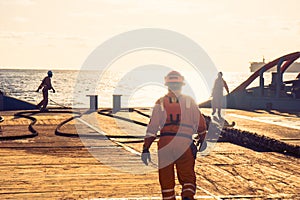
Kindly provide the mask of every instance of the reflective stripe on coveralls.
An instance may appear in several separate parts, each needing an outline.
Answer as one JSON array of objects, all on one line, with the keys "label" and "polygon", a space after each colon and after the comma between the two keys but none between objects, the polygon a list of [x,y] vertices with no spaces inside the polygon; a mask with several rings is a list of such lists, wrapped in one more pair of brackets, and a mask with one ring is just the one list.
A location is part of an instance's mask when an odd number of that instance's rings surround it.
[{"label": "reflective stripe on coveralls", "polygon": [[175,195],[175,191],[174,188],[172,189],[163,189],[162,191],[163,195],[163,199],[168,200],[166,199],[171,200],[169,199],[173,200],[171,199],[176,199]]},{"label": "reflective stripe on coveralls", "polygon": [[[189,185],[184,185],[187,183],[192,183],[194,186],[196,183],[196,178],[194,170],[195,161],[190,148],[188,148],[185,153],[181,156],[177,160],[163,168],[159,168],[159,180],[161,187],[162,191],[169,189],[174,189],[175,185],[175,171],[174,166],[176,166],[177,175],[179,182],[182,186],[182,191],[181,196],[190,198],[192,200],[195,193],[195,190],[191,191],[186,189],[195,189]],[[174,148],[177,148],[175,147],[171,147],[167,149],[167,150],[170,157],[174,156]],[[162,192],[162,197],[167,197],[171,196],[171,194]],[[160,159],[162,159],[160,155],[159,156],[159,165],[165,161]]]},{"label": "reflective stripe on coveralls", "polygon": [[192,192],[192,194],[195,194],[196,192],[196,186],[192,183],[184,183],[183,187],[182,188],[182,192],[183,194],[188,192]]},{"label": "reflective stripe on coveralls", "polygon": [[[177,174],[179,181],[182,186],[182,197],[186,197],[193,199],[195,192],[196,178],[194,168],[195,161],[191,150],[189,147],[192,141],[191,139],[193,134],[197,132],[203,132],[206,128],[205,121],[196,104],[191,97],[183,95],[176,97],[175,93],[170,92],[166,96],[161,98],[156,102],[149,125],[148,126],[145,141],[145,147],[149,147],[156,135],[157,131],[161,130],[161,136],[158,143],[159,153],[158,151],[159,165],[159,179],[161,186],[163,199],[175,199],[174,192],[165,192],[168,191],[173,191],[175,186],[174,165],[177,169]],[[177,136],[184,136],[185,137],[174,137]],[[183,123],[187,126],[182,126]],[[167,123],[171,124],[166,126]],[[194,186],[193,188],[190,184]]]}]

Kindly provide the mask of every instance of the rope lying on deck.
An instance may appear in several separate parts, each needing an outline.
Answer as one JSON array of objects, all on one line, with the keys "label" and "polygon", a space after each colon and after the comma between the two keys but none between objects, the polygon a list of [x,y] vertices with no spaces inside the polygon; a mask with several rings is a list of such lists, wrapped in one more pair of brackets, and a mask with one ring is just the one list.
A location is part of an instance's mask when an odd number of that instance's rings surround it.
[{"label": "rope lying on deck", "polygon": [[[142,122],[130,119],[123,117],[122,117],[115,115],[112,114],[112,110],[101,110],[97,112],[99,113],[98,114],[114,118],[129,122],[137,124],[142,126],[147,127],[147,124]],[[149,118],[150,116],[146,114],[132,108],[128,110],[130,111],[128,112],[133,112],[133,111],[138,113]]]},{"label": "rope lying on deck", "polygon": [[223,138],[234,144],[255,150],[256,151],[271,151],[280,153],[294,156],[296,157],[300,157],[300,146],[289,144],[276,139],[250,132],[232,128],[223,128],[221,134]]},{"label": "rope lying on deck", "polygon": [[[265,136],[250,132],[237,129],[230,127],[223,127],[220,136],[221,141],[226,141],[248,148],[258,151],[272,151],[290,155],[300,157],[300,146],[290,144]],[[79,137],[100,138],[98,139],[105,138],[110,139],[114,138],[121,139],[135,139],[131,141],[125,141],[121,143],[129,143],[142,142],[143,136],[121,135],[101,135],[89,134],[67,133],[60,131],[62,126],[77,118],[80,118],[83,114],[79,112],[68,111],[62,110],[51,110],[46,113],[65,113],[74,114],[76,115],[69,118],[58,124],[55,130],[55,135],[59,136],[70,137]],[[31,120],[31,122],[28,127],[28,129],[31,133],[31,134],[12,136],[4,136],[0,137],[0,141],[7,140],[13,140],[31,138],[38,136],[38,132],[33,127],[37,121],[35,117],[29,116],[35,114],[44,113],[39,111],[25,111],[23,112],[19,112],[14,115],[17,117],[22,117]],[[99,110],[98,114],[118,119],[132,123],[142,126],[147,126],[147,124],[139,121],[129,119],[124,117],[113,115],[111,109]],[[149,118],[150,116],[138,110],[131,108],[128,112],[136,112],[141,115]],[[208,124],[210,124],[211,120],[209,116],[205,116],[206,122]]]},{"label": "rope lying on deck", "polygon": [[[220,139],[224,141],[227,141],[231,143],[251,149],[255,151],[267,152],[271,151],[293,156],[298,157],[300,157],[300,146],[295,145],[283,142],[279,140],[262,135],[255,133],[238,129],[231,127],[222,127],[222,129],[220,135]],[[211,120],[209,116],[205,116],[207,123]]]},{"label": "rope lying on deck", "polygon": [[10,136],[2,136],[0,137],[0,141],[10,140],[14,140],[23,139],[32,138],[38,136],[38,132],[33,128],[34,124],[37,122],[36,118],[35,118],[31,116],[25,115],[29,113],[32,114],[33,114],[32,111],[30,112],[19,112],[14,115],[15,117],[19,117],[24,118],[31,120],[31,122],[28,127],[28,131],[29,130],[31,134],[18,135]]},{"label": "rope lying on deck", "polygon": [[[69,118],[58,124],[55,130],[55,135],[59,136],[68,137],[78,137],[99,138],[109,138],[130,139],[140,139],[144,138],[143,136],[119,135],[106,135],[84,134],[72,133],[62,132],[60,129],[66,124],[75,119],[80,118],[83,114],[79,112],[70,111],[62,110],[49,110],[44,112],[38,111],[26,111],[18,112],[13,115],[16,117],[25,118],[31,120],[30,125],[29,123],[28,130],[29,130],[31,134],[26,134],[10,136],[2,136],[0,137],[0,141],[11,140],[15,140],[31,138],[38,136],[38,133],[36,129],[34,129],[34,125],[36,124],[37,120],[35,117],[31,116],[32,115],[46,113],[68,114],[74,114],[76,115]],[[104,112],[108,111],[109,113],[110,109],[107,110],[101,110],[102,113],[103,111],[103,115],[115,117],[112,115]],[[141,122],[135,121],[136,123],[140,125],[147,126],[147,124]],[[132,121],[130,119],[119,117],[119,119],[130,121]],[[141,141],[126,141],[123,143],[130,142],[139,142]]]},{"label": "rope lying on deck", "polygon": [[[84,114],[80,114],[80,115],[75,116],[63,121],[63,122],[60,123],[55,130],[55,135],[67,137],[79,137],[92,138],[96,138],[121,139],[140,139],[144,138],[144,136],[140,136],[124,135],[102,135],[96,134],[98,135],[92,134],[84,134],[72,133],[68,133],[60,131],[61,127],[71,121],[77,118],[79,118]],[[126,121],[135,123],[143,126],[147,126],[147,124],[137,121],[128,119],[123,117],[119,117],[111,114],[112,109],[104,109],[97,112],[100,114],[111,117],[119,119]],[[134,140],[132,141],[125,141],[121,143],[130,143],[139,142],[141,141]]]},{"label": "rope lying on deck", "polygon": [[[31,120],[31,122],[28,127],[28,131],[29,130],[31,134],[26,134],[10,136],[2,136],[0,137],[0,141],[11,140],[15,140],[31,138],[38,136],[38,132],[37,131],[33,126],[36,124],[37,120],[35,117],[31,116],[32,115],[44,113],[60,113],[77,114],[77,116],[73,117],[72,118],[76,118],[81,116],[81,113],[77,112],[62,110],[52,110],[50,111],[43,111],[45,112],[37,111],[26,111],[18,112],[14,114],[15,117],[24,118]],[[69,118],[68,121],[70,121],[73,119]]]}]

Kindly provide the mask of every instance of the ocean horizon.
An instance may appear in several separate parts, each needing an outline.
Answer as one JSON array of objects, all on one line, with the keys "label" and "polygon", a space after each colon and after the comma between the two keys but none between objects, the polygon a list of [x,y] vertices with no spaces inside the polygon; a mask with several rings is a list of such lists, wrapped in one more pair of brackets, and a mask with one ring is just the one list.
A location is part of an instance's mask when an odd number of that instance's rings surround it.
[{"label": "ocean horizon", "polygon": [[[53,70],[52,84],[56,91],[56,93],[49,93],[49,105],[53,106],[80,107],[89,107],[89,99],[87,95],[95,94],[98,95],[98,103],[99,107],[112,107],[112,95],[117,93],[122,95],[122,105],[136,107],[152,107],[158,98],[167,92],[166,88],[163,85],[163,80],[161,80],[161,85],[150,85],[142,86],[138,89],[133,87],[130,83],[141,80],[135,80],[135,77],[126,77],[124,82],[123,78],[124,74],[120,72],[107,72],[105,77],[98,83],[95,83],[94,80],[98,80],[99,72],[88,70],[83,71],[77,70],[61,69],[63,70]],[[42,93],[35,92],[42,80],[46,75],[47,70],[41,69],[0,69],[0,90],[6,94],[19,99],[35,104],[39,103],[42,98]],[[229,72],[223,71],[223,76],[229,86],[230,92],[234,89],[249,77],[253,72]],[[201,96],[196,94],[195,98],[197,103],[200,103],[210,98],[210,91],[200,92]],[[297,73],[285,73],[283,79],[288,80],[294,79],[297,75]],[[265,85],[271,82],[271,73],[264,73]],[[259,81],[255,80],[249,87],[259,86]],[[122,80],[125,84],[121,85],[117,84]],[[81,77],[79,82],[78,76],[80,72]]]}]

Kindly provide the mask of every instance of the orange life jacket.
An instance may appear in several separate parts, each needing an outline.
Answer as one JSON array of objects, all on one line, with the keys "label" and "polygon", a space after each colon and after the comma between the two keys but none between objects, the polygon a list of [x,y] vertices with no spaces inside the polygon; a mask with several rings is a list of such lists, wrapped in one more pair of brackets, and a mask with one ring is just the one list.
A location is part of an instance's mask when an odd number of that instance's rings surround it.
[{"label": "orange life jacket", "polygon": [[[166,121],[163,127],[160,132],[161,132],[161,136],[176,136],[174,135],[180,136],[187,137],[191,139],[192,135],[195,131],[193,129],[193,125],[188,123],[189,122],[183,122],[181,117],[181,113],[183,109],[187,110],[190,106],[190,99],[186,99],[186,101],[183,105],[183,101],[181,101],[181,98],[185,98],[182,96],[176,97],[166,95],[160,99],[161,109],[166,111],[167,116]],[[184,106],[186,108],[181,108],[181,106],[183,107]],[[180,132],[178,132],[179,130],[180,128]]]}]

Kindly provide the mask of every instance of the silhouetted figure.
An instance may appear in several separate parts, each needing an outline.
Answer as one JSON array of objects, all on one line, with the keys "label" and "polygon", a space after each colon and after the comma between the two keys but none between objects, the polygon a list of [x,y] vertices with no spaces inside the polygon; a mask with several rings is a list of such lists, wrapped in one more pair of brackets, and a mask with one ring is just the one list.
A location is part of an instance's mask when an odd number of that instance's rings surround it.
[{"label": "silhouetted figure", "polygon": [[300,99],[300,73],[299,73],[296,78],[297,79],[293,81],[292,89],[292,93],[293,93],[295,98],[298,99]]},{"label": "silhouetted figure", "polygon": [[229,93],[229,89],[227,84],[225,80],[221,77],[223,76],[222,72],[219,72],[218,75],[217,79],[215,81],[212,93],[212,115],[214,115],[216,111],[217,108],[218,110],[218,115],[220,119],[221,117],[221,110],[223,102],[223,88],[225,88],[227,92],[228,93]]},{"label": "silhouetted figure", "polygon": [[41,111],[45,111],[48,104],[48,90],[51,90],[52,88],[53,93],[55,93],[55,89],[52,86],[51,82],[51,78],[53,75],[52,71],[49,71],[47,72],[48,76],[44,78],[42,82],[36,91],[37,92],[39,92],[40,89],[42,89],[43,95],[43,99],[37,106]]},{"label": "silhouetted figure", "polygon": [[[0,122],[1,124],[4,120],[4,119],[1,115],[0,117]],[[2,133],[2,126],[0,124],[0,133]]]},{"label": "silhouetted figure", "polygon": [[[0,90],[0,111],[2,109],[3,103],[3,97],[4,93]],[[4,120],[4,117],[0,116],[0,122],[1,124]],[[2,131],[2,127],[0,124],[0,134]]]}]

